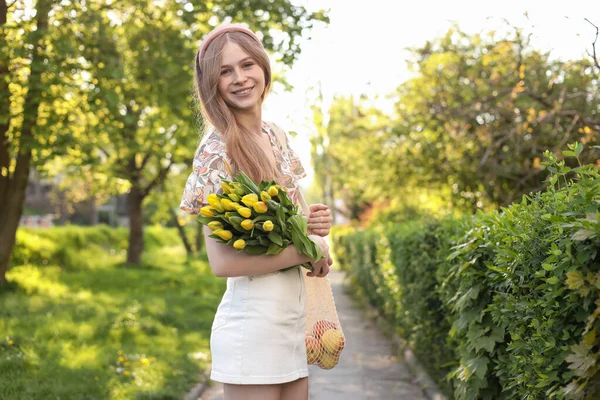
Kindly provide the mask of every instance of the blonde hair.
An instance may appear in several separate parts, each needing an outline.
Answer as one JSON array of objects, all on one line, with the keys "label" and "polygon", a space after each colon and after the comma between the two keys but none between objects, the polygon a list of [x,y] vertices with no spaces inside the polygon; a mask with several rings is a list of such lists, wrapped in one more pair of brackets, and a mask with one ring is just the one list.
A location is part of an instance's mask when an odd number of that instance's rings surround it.
[{"label": "blonde hair", "polygon": [[265,98],[271,86],[271,70],[268,56],[260,44],[248,35],[242,32],[231,31],[214,38],[200,60],[200,51],[196,54],[195,71],[195,80],[198,99],[200,103],[203,117],[224,137],[226,149],[234,164],[233,169],[234,173],[241,170],[257,182],[274,179],[279,176],[276,166],[266,157],[256,135],[252,134],[237,122],[235,115],[225,102],[218,92],[218,85],[221,67],[221,56],[226,43],[234,43],[240,46],[243,51],[253,58],[264,73],[265,81],[265,89],[261,96],[261,103]]}]

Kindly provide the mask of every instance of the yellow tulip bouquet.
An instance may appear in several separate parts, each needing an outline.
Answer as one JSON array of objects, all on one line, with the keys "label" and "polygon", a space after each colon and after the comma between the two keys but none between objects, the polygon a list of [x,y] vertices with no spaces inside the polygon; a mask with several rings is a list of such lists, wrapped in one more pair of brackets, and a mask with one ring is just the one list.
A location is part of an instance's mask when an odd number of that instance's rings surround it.
[{"label": "yellow tulip bouquet", "polygon": [[[286,190],[278,185],[273,181],[263,181],[258,185],[241,171],[230,181],[222,178],[221,186],[224,194],[210,194],[207,198],[208,206],[202,207],[197,221],[208,226],[212,233],[210,237],[225,245],[230,245],[239,251],[254,255],[277,255],[289,245],[293,244],[301,254],[308,256],[316,261],[323,257],[322,250],[317,244],[308,238],[307,232],[308,228],[307,217],[300,214],[288,196]],[[312,266],[309,262],[301,265],[312,271]]]}]

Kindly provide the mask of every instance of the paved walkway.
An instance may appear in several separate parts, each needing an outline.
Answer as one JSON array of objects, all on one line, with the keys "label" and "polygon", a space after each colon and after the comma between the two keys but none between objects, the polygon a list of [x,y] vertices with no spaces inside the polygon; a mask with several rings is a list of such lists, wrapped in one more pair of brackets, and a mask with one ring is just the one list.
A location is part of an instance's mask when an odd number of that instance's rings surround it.
[{"label": "paved walkway", "polygon": [[[375,326],[362,310],[356,308],[352,301],[343,291],[342,285],[344,274],[338,271],[333,271],[328,275],[333,288],[338,314],[346,339],[346,346],[342,353],[339,364],[333,370],[322,370],[315,366],[309,366],[309,398],[316,400],[359,400],[368,399],[391,400],[426,400],[427,398],[403,362],[397,359],[391,344]],[[223,400],[222,385],[213,382],[213,386],[202,395],[201,400]]]}]

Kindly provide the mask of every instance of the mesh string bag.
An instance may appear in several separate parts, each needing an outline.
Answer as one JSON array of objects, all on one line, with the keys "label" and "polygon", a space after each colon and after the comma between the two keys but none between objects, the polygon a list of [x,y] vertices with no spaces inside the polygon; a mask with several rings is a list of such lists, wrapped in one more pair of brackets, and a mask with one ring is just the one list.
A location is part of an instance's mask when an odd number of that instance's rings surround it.
[{"label": "mesh string bag", "polygon": [[[332,288],[328,277],[319,278],[315,277],[308,277],[304,275],[307,298],[306,325],[305,337],[307,360],[308,364],[317,365],[323,369],[332,369],[337,365],[345,345],[345,339],[336,309]],[[301,196],[301,208],[305,216],[309,215],[308,206]]]},{"label": "mesh string bag", "polygon": [[307,360],[308,364],[318,365],[321,369],[329,369],[333,368],[338,364],[340,357],[345,345],[345,337],[342,330],[336,310],[330,282],[328,278],[305,277],[306,290],[307,296],[307,307],[305,341],[306,345]]}]

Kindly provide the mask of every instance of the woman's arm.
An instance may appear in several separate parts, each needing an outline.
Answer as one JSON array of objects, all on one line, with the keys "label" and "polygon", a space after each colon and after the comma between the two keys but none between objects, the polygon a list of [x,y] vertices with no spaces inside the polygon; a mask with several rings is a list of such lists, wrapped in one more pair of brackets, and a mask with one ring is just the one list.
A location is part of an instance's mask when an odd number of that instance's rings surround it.
[{"label": "woman's arm", "polygon": [[293,245],[289,246],[277,255],[250,255],[244,252],[239,252],[231,246],[227,246],[219,243],[214,239],[209,237],[212,232],[208,227],[204,226],[204,231],[206,247],[209,263],[214,274],[219,277],[232,277],[258,275],[277,271],[289,267],[305,263],[312,260],[307,256],[301,255]]}]

